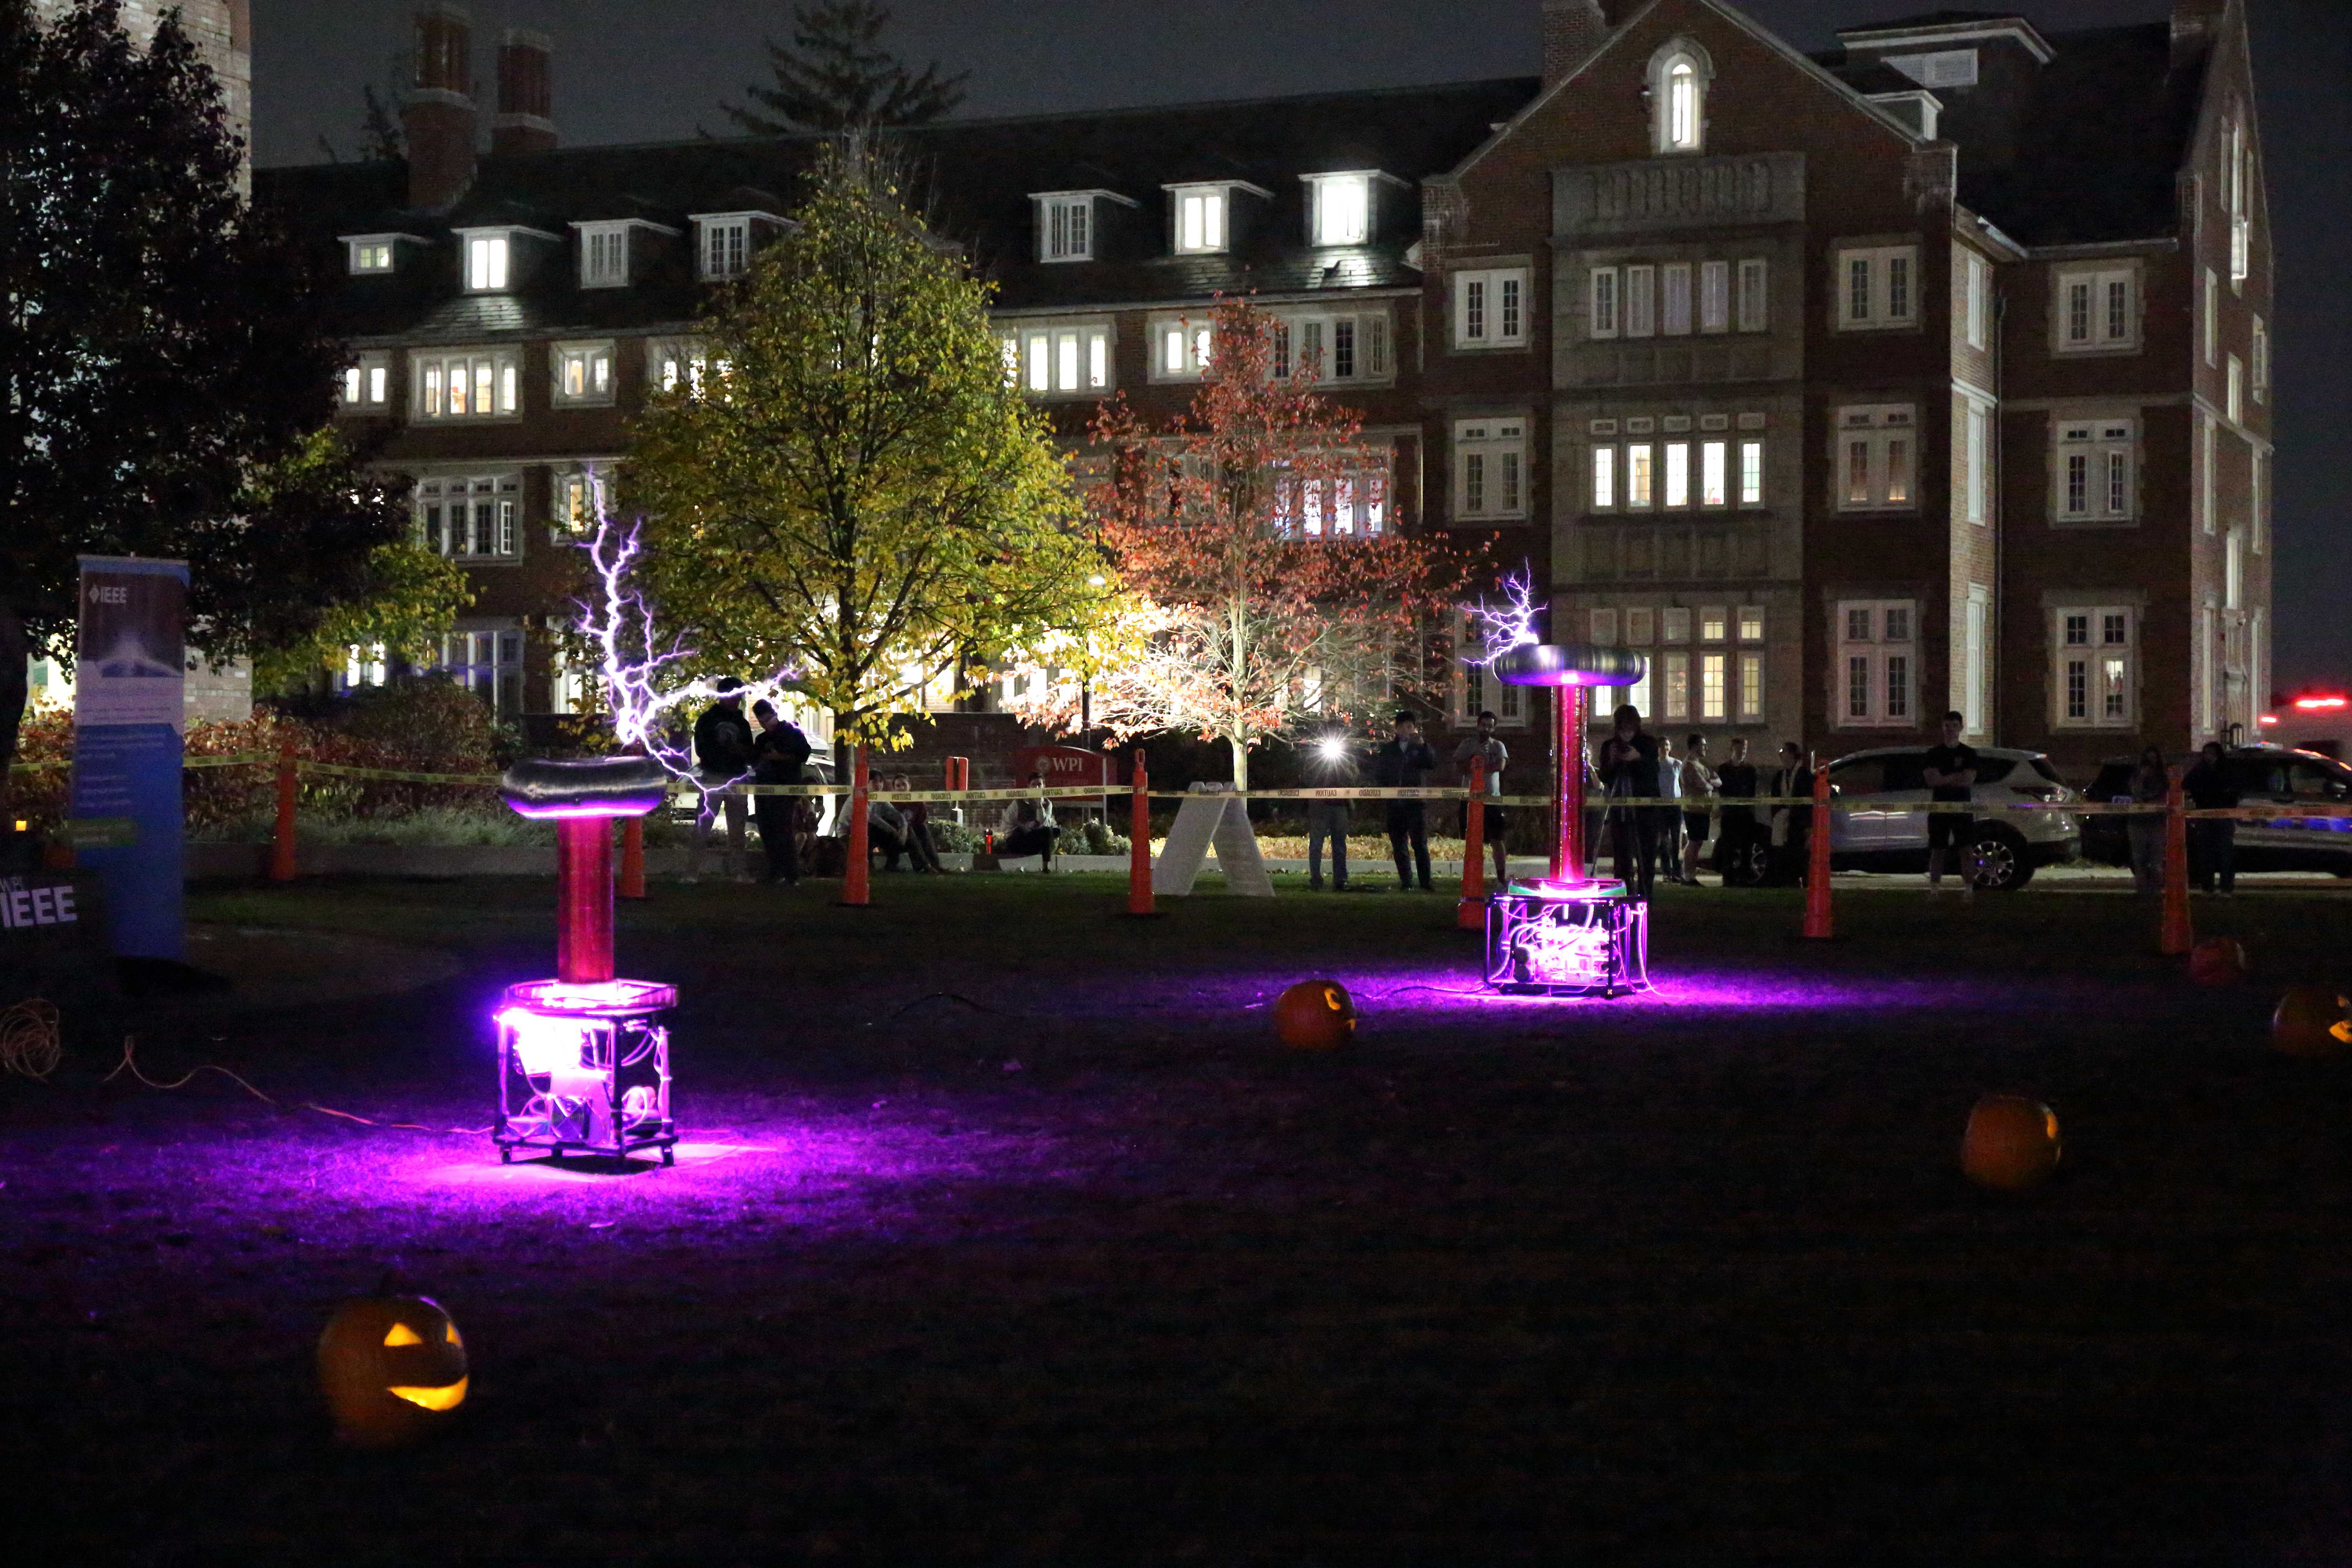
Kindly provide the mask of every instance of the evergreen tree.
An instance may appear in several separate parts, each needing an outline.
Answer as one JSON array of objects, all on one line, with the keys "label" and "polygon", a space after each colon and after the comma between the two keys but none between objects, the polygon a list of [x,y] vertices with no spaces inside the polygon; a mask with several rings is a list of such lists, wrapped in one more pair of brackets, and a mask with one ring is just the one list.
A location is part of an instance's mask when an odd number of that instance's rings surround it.
[{"label": "evergreen tree", "polygon": [[331,281],[291,238],[255,215],[242,193],[243,148],[226,125],[219,86],[172,13],[142,49],[119,26],[116,0],[81,0],[45,25],[26,0],[0,0],[0,767],[12,757],[25,701],[28,652],[70,657],[80,553],[177,557],[190,562],[194,639],[215,658],[300,639],[337,604],[366,595],[373,551],[404,535],[404,508],[359,471],[362,455],[338,443],[257,505],[256,479],[297,458],[334,414],[334,384],[347,352],[322,329]]},{"label": "evergreen tree", "polygon": [[747,90],[758,108],[720,107],[742,127],[755,134],[778,135],[807,131],[830,132],[921,124],[943,117],[962,103],[969,71],[943,78],[936,60],[917,75],[877,42],[891,13],[872,0],[821,0],[794,7],[793,48],[767,40],[775,86],[751,85]]}]

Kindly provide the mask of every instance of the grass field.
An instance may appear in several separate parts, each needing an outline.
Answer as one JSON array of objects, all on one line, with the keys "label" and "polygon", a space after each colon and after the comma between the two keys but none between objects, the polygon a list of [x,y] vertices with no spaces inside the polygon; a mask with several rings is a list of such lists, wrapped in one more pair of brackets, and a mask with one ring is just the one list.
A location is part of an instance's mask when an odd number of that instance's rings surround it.
[{"label": "grass field", "polygon": [[[2273,1056],[2263,1026],[2282,984],[2347,978],[2352,904],[2318,889],[2256,894],[2197,910],[2255,953],[2253,984],[2202,991],[2154,953],[2145,905],[2034,891],[1973,903],[1840,889],[1841,941],[1803,944],[1794,893],[1664,889],[1654,918],[1657,994],[1604,1005],[1483,1000],[1447,896],[1195,898],[1152,922],[1123,920],[1117,877],[877,879],[875,909],[835,909],[831,888],[671,887],[621,913],[622,973],[677,982],[678,1109],[691,1145],[677,1170],[624,1177],[499,1167],[484,1135],[398,1131],[265,1108],[215,1074],[170,1093],[96,1084],[110,1053],[81,1038],[55,1085],[0,1079],[0,1306],[8,1327],[10,1533],[59,1563],[1061,1563],[2341,1562],[2352,1557],[2349,1067]],[[199,952],[238,987],[135,1016],[140,1063],[159,1079],[216,1061],[279,1098],[451,1129],[487,1121],[490,999],[551,962],[549,883],[323,882],[198,896]],[[436,1296],[468,1335],[473,1394],[444,1441],[388,1458],[337,1451],[315,1401],[310,1345],[336,1300],[383,1282]],[[1988,1089],[2032,1094],[2057,1108],[2067,1142],[2059,1180],[2021,1202],[1979,1194],[1955,1170],[1967,1108]],[[1349,984],[1364,1015],[1355,1045],[1328,1058],[1283,1052],[1266,1006],[1284,984],[1322,973]]]}]

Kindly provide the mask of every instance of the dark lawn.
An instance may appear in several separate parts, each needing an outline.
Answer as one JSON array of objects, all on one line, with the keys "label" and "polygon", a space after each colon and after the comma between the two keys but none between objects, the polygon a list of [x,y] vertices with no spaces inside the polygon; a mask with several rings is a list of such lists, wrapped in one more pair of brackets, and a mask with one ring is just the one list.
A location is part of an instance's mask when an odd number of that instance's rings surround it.
[{"label": "dark lawn", "polygon": [[[1903,893],[1840,894],[1845,941],[1801,944],[1794,895],[1668,891],[1656,913],[1657,997],[1608,1004],[1481,1003],[1448,897],[1197,898],[1155,923],[1119,919],[1118,879],[877,879],[876,910],[835,910],[830,889],[668,888],[622,914],[622,973],[678,982],[679,1111],[696,1145],[674,1172],[601,1177],[498,1167],[486,1138],[375,1130],[262,1108],[215,1076],[173,1093],[94,1087],[103,1051],[80,1041],[57,1088],[0,1081],[0,1288],[8,1350],[5,1527],[56,1563],[1073,1563],[2341,1561],[2352,1560],[2348,1068],[2275,1058],[2263,1030],[2280,983],[2351,977],[2352,902],[2320,891],[2199,905],[2200,921],[2248,938],[2261,978],[2243,991],[2200,992],[2152,955],[2150,916],[2126,898],[2029,893],[1961,908]],[[159,1078],[216,1060],[271,1091],[383,1119],[480,1126],[491,1081],[484,1018],[498,986],[551,967],[551,887],[519,882],[320,884],[197,898],[209,960],[247,976],[239,994],[140,1017],[141,1062]],[[469,1337],[474,1394],[446,1442],[388,1459],[337,1452],[314,1399],[310,1347],[333,1302],[390,1276],[441,1299]],[[1954,1168],[1967,1107],[1989,1088],[2046,1098],[2065,1124],[2062,1178],[2023,1203],[1979,1195]],[[1335,1058],[1285,1054],[1264,1005],[1284,983],[1322,972],[1350,984],[1366,1016],[1356,1046]]]}]

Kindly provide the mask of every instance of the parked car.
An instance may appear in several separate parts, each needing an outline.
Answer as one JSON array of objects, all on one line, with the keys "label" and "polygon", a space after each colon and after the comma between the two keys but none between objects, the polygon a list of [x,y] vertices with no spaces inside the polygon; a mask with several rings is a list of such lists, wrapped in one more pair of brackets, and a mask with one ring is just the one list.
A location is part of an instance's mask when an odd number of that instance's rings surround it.
[{"label": "parked car", "polygon": [[[1836,759],[1829,763],[1832,795],[1856,806],[1832,815],[1832,868],[1898,872],[1926,869],[1928,813],[1901,808],[1930,800],[1931,792],[1924,781],[1926,746],[1873,749]],[[2040,867],[2075,858],[2081,844],[2081,819],[2069,812],[1990,814],[1974,820],[1968,843],[1979,886],[1988,890],[2013,890],[2025,885]],[[1982,808],[2032,803],[2044,805],[2075,799],[2044,753],[1979,746],[1974,800]]]},{"label": "parked car", "polygon": [[[2352,767],[2318,752],[2274,745],[2232,747],[2224,757],[2230,778],[2246,807],[2270,803],[2308,806],[2342,804],[2346,815],[2241,820],[2235,837],[2238,870],[2324,870],[2352,879]],[[2109,865],[2127,865],[2129,858],[2124,816],[2100,816],[2086,818],[2082,841],[2085,857]],[[2127,797],[2136,759],[2115,759],[2105,763],[2086,796],[2098,802]],[[2173,758],[2176,771],[2195,764],[2196,757]]]}]

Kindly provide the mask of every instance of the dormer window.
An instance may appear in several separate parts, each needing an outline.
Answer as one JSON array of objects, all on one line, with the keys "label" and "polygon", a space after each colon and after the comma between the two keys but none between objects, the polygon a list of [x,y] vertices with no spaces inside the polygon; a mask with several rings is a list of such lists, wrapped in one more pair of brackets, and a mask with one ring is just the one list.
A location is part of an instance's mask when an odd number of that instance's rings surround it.
[{"label": "dormer window", "polygon": [[702,276],[707,279],[725,279],[740,276],[747,269],[749,248],[749,220],[744,218],[707,220],[702,226],[701,264]]},{"label": "dormer window", "polygon": [[466,275],[467,290],[476,292],[502,290],[508,288],[510,258],[510,241],[507,235],[472,237],[466,241]]},{"label": "dormer window", "polygon": [[1360,245],[1367,242],[1371,231],[1371,187],[1374,175],[1367,171],[1306,176],[1310,188],[1309,218],[1311,243],[1317,247]]},{"label": "dormer window", "polygon": [[1226,248],[1227,193],[1220,187],[1178,193],[1177,199],[1177,252],[1181,253],[1220,252]]},{"label": "dormer window", "polygon": [[1712,76],[1711,59],[1694,41],[1677,38],[1652,58],[1650,75],[1654,150],[1659,153],[1696,153],[1703,151],[1706,119],[1705,97]]},{"label": "dormer window", "polygon": [[399,260],[398,247],[402,244],[420,245],[426,242],[415,236],[395,233],[339,236],[346,247],[348,272],[353,276],[383,276],[396,273]]},{"label": "dormer window", "polygon": [[1132,207],[1139,204],[1115,191],[1095,190],[1030,193],[1030,199],[1035,204],[1037,259],[1047,263],[1077,262],[1096,259],[1101,252],[1099,202]]},{"label": "dormer window", "polygon": [[582,226],[580,283],[583,288],[605,288],[625,286],[628,280],[628,236],[625,225]]}]

